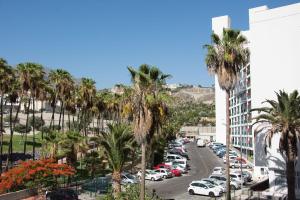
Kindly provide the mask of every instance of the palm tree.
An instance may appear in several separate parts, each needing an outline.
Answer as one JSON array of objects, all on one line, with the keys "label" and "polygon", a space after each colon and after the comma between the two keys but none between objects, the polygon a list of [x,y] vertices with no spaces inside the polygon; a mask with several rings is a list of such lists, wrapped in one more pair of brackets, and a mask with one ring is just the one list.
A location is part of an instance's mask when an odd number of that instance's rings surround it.
[{"label": "palm tree", "polygon": [[102,132],[100,139],[100,143],[104,150],[106,156],[113,171],[112,180],[113,178],[113,192],[116,199],[118,198],[121,191],[121,174],[125,163],[128,159],[128,156],[134,142],[134,138],[132,133],[128,125],[124,124],[108,124],[109,132]]},{"label": "palm tree", "polygon": [[[43,79],[44,75],[43,67],[41,65],[33,63],[21,63],[17,65],[17,69],[19,80],[21,87],[22,94],[21,98],[20,103],[22,103],[23,95],[27,95],[28,99],[27,109],[25,105],[25,110],[27,111],[26,128],[26,130],[28,130],[29,118],[29,111],[31,103],[32,102],[33,107],[35,107],[34,102],[35,93],[38,86],[39,81]],[[24,154],[26,154],[27,140],[27,133],[25,133],[24,144]],[[33,156],[35,156],[35,142],[33,145]],[[35,141],[35,137],[33,137],[34,143]],[[34,111],[33,114],[34,116]]]},{"label": "palm tree", "polygon": [[226,198],[229,200],[231,199],[229,171],[229,159],[230,137],[230,129],[229,106],[229,99],[230,91],[235,88],[239,72],[242,66],[244,66],[248,63],[250,51],[245,46],[248,40],[241,34],[239,30],[223,29],[223,33],[221,39],[216,33],[211,34],[212,44],[204,45],[207,50],[207,54],[205,60],[207,67],[209,72],[216,75],[221,89],[226,91],[226,146],[227,144],[226,153],[226,158],[227,162],[226,166],[227,172],[227,181],[226,185],[228,190]]},{"label": "palm tree", "polygon": [[12,168],[13,164],[12,156],[13,152],[13,140],[14,126],[17,120],[17,118],[14,118],[13,120],[13,106],[17,101],[20,88],[19,82],[17,81],[16,76],[15,70],[11,67],[10,66],[9,72],[7,75],[7,82],[8,86],[7,97],[10,103],[10,136],[8,154],[9,154],[8,158],[7,167],[8,170],[9,164]]},{"label": "palm tree", "polygon": [[68,71],[62,69],[58,69],[56,70],[52,70],[49,75],[50,82],[51,82],[55,91],[55,95],[53,95],[53,101],[52,103],[53,109],[51,121],[51,125],[54,129],[54,117],[56,106],[57,101],[59,100],[60,102],[61,109],[60,109],[59,126],[62,125],[62,129],[64,132],[64,113],[65,103],[69,97],[70,98],[71,98],[72,92],[73,89],[74,91],[74,82],[72,77]]},{"label": "palm tree", "polygon": [[81,99],[82,105],[81,104],[82,110],[82,118],[84,119],[83,124],[83,125],[85,136],[87,135],[87,128],[89,121],[88,121],[90,116],[89,115],[88,110],[93,107],[94,99],[96,94],[96,90],[95,81],[91,79],[87,78],[82,78],[81,81],[79,88],[79,98]]},{"label": "palm tree", "polygon": [[82,153],[80,154],[87,152],[88,148],[85,142],[84,138],[79,132],[75,131],[68,131],[64,133],[63,133],[61,138],[59,142],[60,148],[61,148],[60,157],[66,157],[67,161],[67,163],[75,167],[77,161],[77,157],[78,153]]},{"label": "palm tree", "polygon": [[133,118],[134,128],[134,132],[136,140],[141,147],[142,153],[142,173],[141,186],[140,199],[143,200],[145,199],[145,178],[146,156],[146,144],[150,141],[155,129],[153,125],[157,122],[156,115],[153,109],[153,105],[155,105],[157,96],[160,88],[165,82],[166,78],[170,77],[170,75],[166,75],[161,72],[157,67],[152,67],[145,64],[140,66],[138,71],[131,67],[127,67],[131,75],[131,79],[133,84],[132,107]]},{"label": "palm tree", "polygon": [[4,132],[3,121],[3,115],[4,113],[3,106],[5,95],[5,94],[8,90],[7,78],[10,76],[8,76],[9,72],[9,66],[7,65],[7,61],[1,58],[0,59],[0,91],[1,95],[0,110],[0,132],[1,136],[0,145],[0,175],[2,172],[2,163],[3,145],[3,135],[5,131]]},{"label": "palm tree", "polygon": [[32,113],[33,121],[32,125],[33,124],[32,128],[33,132],[33,148],[32,150],[33,160],[35,160],[35,152],[36,154],[35,147],[36,146],[35,141],[35,103],[37,95],[38,88],[41,86],[41,82],[45,79],[44,78],[45,73],[42,65],[34,63],[29,63],[30,70],[30,92],[32,100],[32,105],[33,111]]},{"label": "palm tree", "polygon": [[286,170],[288,189],[288,199],[296,199],[295,192],[295,165],[297,161],[298,151],[298,147],[297,145],[299,141],[300,131],[300,97],[298,92],[296,90],[289,94],[283,91],[279,91],[279,93],[276,93],[277,101],[273,100],[266,100],[270,107],[265,107],[251,110],[253,111],[263,112],[256,117],[255,116],[256,122],[254,123],[269,123],[271,126],[266,136],[266,143],[270,146],[273,135],[279,133],[280,135],[279,149],[281,153],[286,155]]}]

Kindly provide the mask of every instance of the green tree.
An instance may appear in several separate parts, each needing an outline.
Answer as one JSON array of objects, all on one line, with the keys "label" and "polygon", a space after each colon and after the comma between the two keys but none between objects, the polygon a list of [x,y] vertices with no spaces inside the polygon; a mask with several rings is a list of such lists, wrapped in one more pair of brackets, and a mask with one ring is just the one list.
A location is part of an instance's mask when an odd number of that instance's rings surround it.
[{"label": "green tree", "polygon": [[208,70],[208,71],[217,76],[220,88],[226,92],[226,146],[227,144],[226,153],[226,158],[227,162],[226,166],[227,174],[226,172],[227,179],[226,185],[228,191],[225,199],[230,200],[231,198],[229,172],[230,174],[229,161],[230,135],[230,129],[229,106],[229,101],[230,91],[235,88],[239,72],[242,66],[246,66],[249,60],[249,49],[245,47],[247,40],[240,32],[239,30],[223,29],[223,32],[221,38],[216,34],[214,33],[211,35],[212,43],[204,46],[207,50],[207,54],[205,60]]},{"label": "green tree", "polygon": [[73,79],[69,72],[65,70],[61,69],[56,69],[58,70],[52,70],[49,75],[49,78],[52,85],[54,89],[55,93],[55,94],[51,96],[53,97],[52,102],[52,108],[53,108],[50,126],[53,127],[54,125],[54,118],[56,106],[57,102],[60,101],[60,107],[59,126],[63,127],[62,128],[62,131],[64,131],[64,112],[66,101],[72,97],[73,93],[72,93],[75,88]]},{"label": "green tree", "polygon": [[66,131],[65,133],[61,133],[62,135],[59,142],[60,152],[60,157],[66,157],[67,163],[75,167],[77,162],[77,158],[78,154],[86,153],[88,149],[88,148],[85,142],[84,138],[79,132],[75,131]]},{"label": "green tree", "polygon": [[2,58],[0,58],[0,91],[1,95],[0,104],[0,132],[1,136],[0,145],[0,173],[2,173],[2,163],[3,145],[3,135],[5,131],[4,132],[3,122],[3,118],[4,112],[3,108],[5,93],[6,93],[8,89],[7,78],[10,76],[7,76],[9,72],[9,67],[7,63],[7,61]]},{"label": "green tree", "polygon": [[83,124],[83,125],[85,136],[87,135],[87,128],[90,121],[89,120],[91,117],[88,111],[93,107],[94,99],[96,95],[96,90],[95,81],[91,79],[87,78],[82,78],[79,87],[78,93],[78,97],[80,100],[81,101],[82,113],[81,119],[83,120],[81,124]]},{"label": "green tree", "polygon": [[279,91],[279,93],[276,93],[277,101],[273,100],[265,100],[270,106],[266,107],[254,109],[251,111],[258,111],[259,115],[255,117],[256,121],[255,123],[269,123],[271,127],[266,137],[267,141],[267,145],[271,146],[271,140],[274,134],[280,133],[279,149],[282,154],[285,153],[286,157],[286,170],[288,189],[288,199],[296,199],[295,192],[295,166],[297,161],[298,151],[297,145],[299,141],[300,125],[300,97],[298,92],[296,90],[289,94],[283,91]]},{"label": "green tree", "polygon": [[100,139],[100,143],[104,150],[104,154],[108,159],[110,165],[113,171],[112,180],[113,178],[113,187],[114,197],[117,198],[121,191],[121,174],[125,163],[128,159],[129,153],[132,147],[132,143],[134,142],[134,138],[132,133],[128,125],[124,124],[108,124],[109,132],[102,132]]},{"label": "green tree", "polygon": [[[155,125],[160,121],[157,114],[163,114],[164,108],[162,102],[158,100],[158,94],[162,86],[165,82],[166,78],[170,77],[170,75],[163,74],[157,67],[152,67],[145,64],[140,66],[138,70],[136,70],[132,67],[128,67],[133,85],[133,91],[131,103],[132,107],[133,118],[134,128],[134,132],[136,140],[141,147],[142,153],[142,174],[140,198],[143,200],[145,199],[145,178],[146,156],[146,146],[147,142],[151,141],[155,129]],[[156,106],[161,106],[160,108]]]}]

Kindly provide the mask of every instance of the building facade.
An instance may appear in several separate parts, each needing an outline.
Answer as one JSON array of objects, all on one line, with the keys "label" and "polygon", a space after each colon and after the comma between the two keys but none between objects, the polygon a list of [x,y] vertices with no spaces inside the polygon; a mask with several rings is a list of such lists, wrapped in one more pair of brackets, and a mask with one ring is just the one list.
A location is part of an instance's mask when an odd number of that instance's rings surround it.
[{"label": "building facade", "polygon": [[[241,32],[247,37],[249,42],[248,46],[251,52],[249,65],[243,66],[239,74],[239,80],[235,88],[230,95],[230,114],[231,142],[234,147],[241,149],[248,156],[253,156],[254,166],[269,166],[270,184],[274,188],[277,183],[281,188],[284,184],[282,180],[285,176],[283,168],[279,166],[279,162],[285,163],[284,159],[278,152],[278,138],[274,138],[274,143],[266,156],[265,151],[265,141],[264,143],[265,130],[257,125],[251,126],[254,122],[253,118],[259,113],[254,112],[250,113],[250,109],[266,106],[262,103],[267,99],[276,99],[276,91],[283,90],[289,93],[295,90],[300,91],[300,80],[299,78],[300,70],[300,3],[270,9],[266,6],[249,9],[249,30]],[[225,122],[226,116],[225,101],[226,103],[225,93],[220,89],[216,78],[216,128],[217,130],[216,135],[217,141],[225,143]],[[218,35],[223,28],[230,28],[230,18],[227,16],[212,18],[212,28]],[[269,160],[269,158],[276,158],[278,166]],[[300,174],[300,165],[297,165],[297,170],[296,174]],[[297,182],[297,188],[300,183]]]}]

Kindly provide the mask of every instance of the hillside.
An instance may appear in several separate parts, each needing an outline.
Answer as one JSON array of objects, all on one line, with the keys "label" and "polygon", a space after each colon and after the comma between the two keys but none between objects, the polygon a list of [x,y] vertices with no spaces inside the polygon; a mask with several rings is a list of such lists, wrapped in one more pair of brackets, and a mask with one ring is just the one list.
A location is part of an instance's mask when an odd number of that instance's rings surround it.
[{"label": "hillside", "polygon": [[179,87],[173,90],[171,90],[172,96],[176,97],[178,100],[178,101],[183,103],[186,102],[190,102],[201,103],[210,104],[214,103],[215,97],[215,92],[214,88],[210,87],[199,87],[193,86],[195,87]]}]

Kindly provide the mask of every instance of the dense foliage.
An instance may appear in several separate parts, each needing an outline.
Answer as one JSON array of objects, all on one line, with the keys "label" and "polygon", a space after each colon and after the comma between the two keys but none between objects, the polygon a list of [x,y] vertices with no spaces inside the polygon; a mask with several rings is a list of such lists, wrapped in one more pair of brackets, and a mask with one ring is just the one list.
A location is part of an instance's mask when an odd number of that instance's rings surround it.
[{"label": "dense foliage", "polygon": [[44,159],[40,160],[32,161],[34,160],[29,160],[25,162],[21,162],[18,166],[11,169],[1,175],[0,180],[0,194],[8,190],[12,190],[16,189],[21,188],[26,185],[35,188],[37,187],[40,188],[48,186],[54,186],[57,181],[57,177],[66,177],[74,175],[75,171],[71,166],[64,164],[57,164],[54,160],[50,159]]}]

